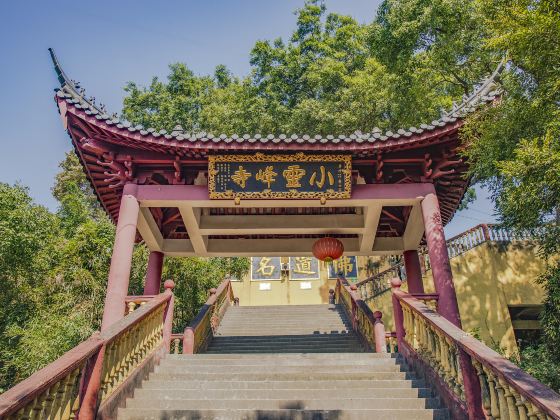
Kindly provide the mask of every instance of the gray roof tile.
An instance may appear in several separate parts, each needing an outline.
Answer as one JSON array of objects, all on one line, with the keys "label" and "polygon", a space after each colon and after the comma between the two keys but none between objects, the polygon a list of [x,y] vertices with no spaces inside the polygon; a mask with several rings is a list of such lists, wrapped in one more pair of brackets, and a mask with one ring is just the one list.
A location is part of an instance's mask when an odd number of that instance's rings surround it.
[{"label": "gray roof tile", "polygon": [[65,74],[52,51],[51,56],[61,87],[56,89],[56,97],[72,105],[77,109],[81,109],[87,116],[95,116],[95,120],[102,121],[108,125],[114,125],[118,128],[132,132],[138,131],[142,136],[151,136],[157,138],[163,135],[166,140],[176,139],[180,141],[187,139],[191,142],[206,142],[210,140],[215,143],[223,142],[228,143],[234,142],[241,143],[245,142],[254,143],[260,140],[261,144],[271,141],[275,144],[296,142],[300,144],[305,143],[339,143],[343,141],[347,143],[355,142],[362,143],[366,140],[371,143],[378,141],[385,141],[389,138],[411,137],[414,133],[419,134],[454,122],[470,113],[474,112],[479,106],[492,101],[502,93],[496,82],[505,66],[505,62],[500,63],[492,75],[487,78],[475,87],[472,94],[464,96],[461,103],[453,105],[451,112],[443,112],[441,118],[433,121],[429,124],[422,124],[418,127],[411,127],[407,130],[402,128],[394,132],[389,130],[384,134],[377,126],[369,133],[362,133],[357,131],[349,135],[334,135],[330,134],[326,136],[305,134],[300,136],[293,134],[289,136],[282,134],[276,136],[272,134],[265,135],[257,134],[253,136],[246,134],[242,136],[235,134],[229,136],[222,134],[216,137],[206,133],[190,134],[183,134],[183,128],[178,123],[170,134],[164,129],[157,131],[153,128],[145,128],[139,124],[134,126],[128,121],[121,121],[114,113],[114,117],[109,116],[103,105],[97,106],[93,97],[86,97],[84,89],[80,87],[78,83],[71,80]]}]

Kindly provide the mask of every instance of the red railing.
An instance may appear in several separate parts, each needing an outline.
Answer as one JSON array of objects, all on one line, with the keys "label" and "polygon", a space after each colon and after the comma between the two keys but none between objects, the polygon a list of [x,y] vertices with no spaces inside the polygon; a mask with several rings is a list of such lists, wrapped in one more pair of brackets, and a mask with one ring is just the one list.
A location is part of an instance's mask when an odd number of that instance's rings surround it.
[{"label": "red railing", "polygon": [[137,372],[154,364],[168,351],[170,345],[173,304],[172,284],[166,283],[168,287],[164,293],[156,296],[102,333],[96,333],[52,363],[41,369],[0,396],[0,418],[5,419],[40,418],[75,419],[73,418],[94,419],[98,409],[112,414],[120,402],[124,400],[129,389],[128,384],[135,379]]},{"label": "red railing", "polygon": [[338,277],[335,293],[335,302],[342,305],[352,323],[353,330],[357,333],[365,346],[376,352],[386,352],[385,330],[382,320],[382,314],[379,310],[373,313],[369,307],[360,297],[356,289],[355,285],[350,285],[344,277]]},{"label": "red railing", "polygon": [[422,371],[431,379],[455,417],[484,418],[517,419],[560,419],[560,395],[539,382],[534,378],[426,306],[423,302],[400,290],[396,281],[393,293],[393,305],[395,313],[396,332],[399,351],[409,364]]},{"label": "red railing", "polygon": [[[210,289],[210,296],[195,318],[185,330],[183,336],[175,335],[174,340],[182,340],[182,352],[185,354],[192,354],[204,351],[212,339],[227,308],[233,304],[237,305],[239,300],[234,297],[231,281],[227,279],[220,284],[217,289]],[[179,348],[179,344],[174,343],[173,348]]]},{"label": "red railing", "polygon": [[[462,233],[451,238],[446,241],[448,253],[450,258],[456,257],[486,242],[510,242],[516,240],[529,240],[533,239],[533,235],[529,232],[514,232],[494,224],[480,224]],[[406,282],[406,274],[404,268],[404,264],[401,262],[375,275],[356,283],[356,286],[364,300],[370,299],[378,296],[390,290],[390,280],[395,277],[399,277]],[[428,270],[431,268],[427,250],[424,246],[419,249],[419,255],[425,269]]]}]

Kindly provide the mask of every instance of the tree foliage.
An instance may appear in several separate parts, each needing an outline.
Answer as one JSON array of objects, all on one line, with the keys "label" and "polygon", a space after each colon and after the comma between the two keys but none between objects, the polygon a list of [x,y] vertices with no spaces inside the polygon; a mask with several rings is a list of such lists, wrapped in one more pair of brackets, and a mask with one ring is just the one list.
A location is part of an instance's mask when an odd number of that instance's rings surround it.
[{"label": "tree foliage", "polygon": [[507,1],[480,1],[487,6],[484,23],[488,29],[488,36],[484,41],[484,47],[506,55],[509,59],[509,66],[502,79],[503,94],[500,103],[486,112],[473,115],[463,133],[466,145],[465,153],[471,163],[471,172],[475,179],[487,185],[492,191],[498,212],[503,223],[510,228],[533,232],[540,242],[543,256],[551,261],[547,270],[538,280],[544,287],[546,294],[541,322],[543,327],[543,343],[535,349],[526,351],[527,359],[521,363],[539,378],[560,390],[560,375],[552,370],[544,372],[541,365],[529,366],[538,359],[534,355],[540,351],[542,359],[556,364],[560,363],[560,280],[560,266],[557,261],[560,243],[560,6],[554,1],[521,0]]},{"label": "tree foliage", "polygon": [[[72,151],[61,164],[61,172],[57,175],[53,193],[59,202],[59,210],[54,214],[33,202],[26,189],[18,185],[12,186],[0,183],[0,281],[4,289],[0,296],[0,391],[27,377],[88,337],[100,327],[115,230],[114,225],[100,208],[76,157]],[[165,260],[164,278],[172,278],[176,281],[177,313],[174,322],[177,331],[183,330],[207,298],[207,289],[214,287],[229,275],[240,277],[248,270],[249,262],[245,259],[174,258]],[[131,294],[142,294],[149,250],[142,244],[135,246],[129,290]]]},{"label": "tree foliage", "polygon": [[[130,81],[125,88],[123,116],[132,123],[171,131],[179,123],[187,133],[206,131],[214,134],[281,133],[337,134],[416,125],[438,117],[442,108],[448,109],[507,56],[510,61],[501,77],[502,101],[470,117],[462,133],[465,155],[470,163],[472,180],[486,184],[493,192],[502,221],[512,228],[530,230],[540,235],[543,251],[549,256],[559,253],[560,165],[559,131],[560,77],[560,12],[556,0],[383,0],[374,21],[362,25],[350,17],[327,12],[321,0],[308,0],[296,12],[296,25],[290,39],[258,40],[250,53],[251,73],[243,77],[235,76],[223,65],[217,66],[213,75],[196,75],[183,62],[170,65],[167,80],[153,79],[146,88]],[[99,326],[115,227],[99,207],[73,153],[63,161],[52,192],[60,203],[56,215],[33,203],[25,187],[0,184],[0,279],[5,290],[0,296],[0,388],[9,386],[66,351]],[[183,327],[206,297],[208,288],[217,285],[225,275],[239,276],[249,267],[245,259],[168,259],[163,273],[177,282],[177,328]],[[540,280],[547,293],[542,320],[546,339],[540,347],[521,359],[522,365],[546,383],[555,384],[554,376],[535,361],[540,350],[544,359],[559,363],[560,267],[553,262]],[[141,293],[148,251],[141,243],[134,251],[130,293]]]},{"label": "tree foliage", "polygon": [[243,78],[233,77],[223,65],[217,67],[214,76],[196,76],[183,64],[171,64],[167,82],[154,79],[149,87],[140,87],[132,82],[127,85],[123,114],[130,122],[170,130],[178,123],[188,132],[207,131],[215,134],[272,133],[348,134],[357,130],[368,132],[376,128],[396,128],[412,126],[438,117],[441,109],[450,107],[453,100],[470,91],[474,83],[493,69],[497,60],[494,55],[480,48],[484,27],[478,23],[479,8],[475,3],[456,0],[441,0],[437,2],[385,0],[376,19],[368,24],[359,24],[351,17],[327,12],[321,0],[311,0],[296,12],[296,27],[289,39],[258,40],[250,53],[251,73]]},{"label": "tree foliage", "polygon": [[[227,73],[227,83],[220,82],[224,77],[194,77],[179,65],[171,65],[168,82],[144,88],[129,83],[123,114],[132,121],[169,129],[178,122],[188,131],[209,131],[215,133],[283,133],[335,134],[414,125],[432,119],[466,94],[506,56],[509,61],[500,81],[502,93],[500,102],[471,116],[462,133],[465,156],[471,164],[471,178],[491,188],[502,223],[514,229],[530,230],[539,237],[545,256],[557,255],[560,245],[559,111],[560,97],[560,10],[557,2],[550,0],[383,0],[373,23],[359,24],[350,17],[327,13],[321,0],[309,0],[296,13],[296,27],[289,40],[258,41],[251,52],[251,74],[244,78],[232,77],[220,66],[220,74]],[[558,326],[554,320],[560,319],[558,266],[553,264],[540,280],[547,291],[543,324],[551,358],[560,361]],[[184,90],[171,100],[164,93],[176,84],[177,78],[188,84],[205,84],[193,97],[180,98],[196,90]],[[180,109],[176,104],[191,100],[199,104],[197,117]],[[159,106],[150,107],[135,98],[151,96]],[[468,193],[462,203],[466,204],[474,198]]]}]

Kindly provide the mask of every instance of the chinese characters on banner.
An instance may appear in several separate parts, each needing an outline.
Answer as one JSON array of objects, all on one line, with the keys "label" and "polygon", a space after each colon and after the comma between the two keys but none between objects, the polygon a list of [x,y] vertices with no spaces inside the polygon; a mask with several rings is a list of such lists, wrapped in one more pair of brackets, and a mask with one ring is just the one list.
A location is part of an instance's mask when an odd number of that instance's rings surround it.
[{"label": "chinese characters on banner", "polygon": [[209,157],[209,195],[211,199],[248,198],[254,199],[287,198],[300,198],[304,199],[317,198],[345,199],[351,197],[351,157],[347,155],[306,155],[302,153],[291,155],[264,155],[258,153],[254,155],[222,155]]},{"label": "chinese characters on banner", "polygon": [[251,280],[281,280],[281,262],[280,257],[251,257]]},{"label": "chinese characters on banner", "polygon": [[290,275],[290,280],[318,280],[320,277],[319,265],[319,261],[315,258],[311,257],[290,257],[289,261]]},{"label": "chinese characters on banner", "polygon": [[334,279],[338,278],[338,273],[342,273],[347,279],[354,278],[358,278],[358,273],[357,258],[354,256],[343,256],[338,259],[328,264],[328,279]]}]

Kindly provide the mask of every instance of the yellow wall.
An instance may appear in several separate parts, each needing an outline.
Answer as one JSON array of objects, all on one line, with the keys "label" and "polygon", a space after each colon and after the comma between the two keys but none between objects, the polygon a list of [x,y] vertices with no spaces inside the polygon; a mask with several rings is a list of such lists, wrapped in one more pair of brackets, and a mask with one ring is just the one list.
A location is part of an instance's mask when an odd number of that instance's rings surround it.
[{"label": "yellow wall", "polygon": [[[319,262],[320,275],[320,279],[316,280],[290,280],[287,278],[280,280],[261,280],[251,281],[250,275],[245,276],[242,280],[233,282],[233,289],[236,297],[240,298],[240,305],[245,306],[276,305],[288,305],[323,304],[328,303],[329,295],[329,289],[334,289],[337,280],[328,280],[328,272],[326,263]],[[358,267],[358,278],[362,279],[368,276],[366,268],[368,257],[357,257]],[[270,284],[271,290],[259,290],[259,283],[266,283]],[[381,259],[380,271],[388,265],[386,259]],[[311,284],[312,289],[301,289],[302,282]],[[286,263],[288,258],[282,257],[282,262]],[[370,257],[371,260],[379,260],[379,257]]]},{"label": "yellow wall", "polygon": [[[517,350],[512,323],[507,305],[524,305],[541,304],[544,290],[534,281],[545,269],[545,262],[537,256],[535,247],[523,242],[515,242],[507,245],[496,243],[484,243],[451,260],[452,269],[463,327],[491,347],[502,350],[509,355]],[[312,288],[304,291],[300,287],[300,282],[286,279],[279,281],[267,281],[271,286],[271,290],[259,291],[259,281],[251,281],[249,276],[238,282],[233,283],[235,295],[240,298],[240,304],[250,306],[262,305],[313,304],[328,303],[329,289],[335,287],[335,280],[327,280],[327,266],[320,262],[320,280],[310,280]],[[383,319],[387,331],[394,331],[392,302],[390,293],[386,293],[367,302],[373,310],[380,310],[383,314]],[[359,279],[368,277],[365,269],[367,257],[358,257]],[[426,293],[434,292],[433,283],[430,270],[423,279]],[[387,265],[387,260],[381,262],[381,269]],[[402,289],[406,290],[406,282]]]},{"label": "yellow wall", "polygon": [[[524,242],[515,242],[507,245],[496,243],[486,243],[476,247],[459,256],[452,258],[451,262],[453,275],[463,327],[491,347],[502,350],[509,355],[517,350],[513,328],[507,305],[524,305],[541,304],[544,292],[541,286],[534,281],[545,269],[545,262],[536,255],[536,248]],[[388,293],[370,303],[371,309],[383,311],[386,330],[394,330],[392,311],[391,297]],[[425,291],[429,293],[434,291],[430,270],[424,278]]]}]

